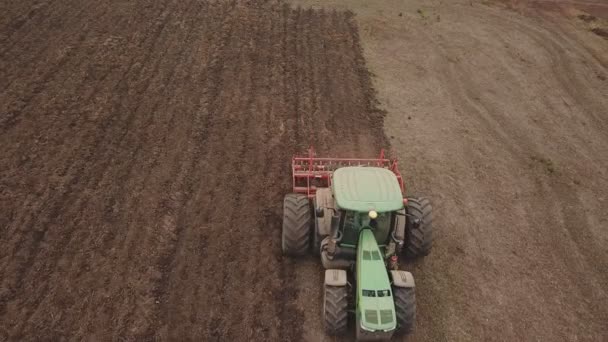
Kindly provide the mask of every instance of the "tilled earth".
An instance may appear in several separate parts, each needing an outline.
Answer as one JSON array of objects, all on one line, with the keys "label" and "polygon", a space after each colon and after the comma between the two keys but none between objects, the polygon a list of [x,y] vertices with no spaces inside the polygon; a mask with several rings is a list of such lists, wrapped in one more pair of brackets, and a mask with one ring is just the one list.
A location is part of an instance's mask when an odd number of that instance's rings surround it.
[{"label": "tilled earth", "polygon": [[279,3],[260,1],[59,1],[4,1],[0,6],[0,230],[0,340],[80,339],[105,340],[132,339],[211,340],[300,340],[302,311],[296,304],[297,290],[292,262],[282,257],[280,249],[281,201],[291,184],[289,163],[292,154],[313,145],[322,153],[371,156],[385,144],[381,112],[375,109],[375,99],[364,63],[352,13],[295,9]]}]

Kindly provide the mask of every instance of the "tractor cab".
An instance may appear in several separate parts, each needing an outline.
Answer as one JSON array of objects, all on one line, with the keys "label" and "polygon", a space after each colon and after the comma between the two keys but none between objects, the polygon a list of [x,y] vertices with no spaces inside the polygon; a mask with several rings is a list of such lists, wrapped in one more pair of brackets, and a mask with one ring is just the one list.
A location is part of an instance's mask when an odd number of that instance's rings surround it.
[{"label": "tractor cab", "polygon": [[403,244],[405,223],[404,208],[404,202],[401,187],[394,173],[384,168],[370,166],[341,167],[332,174],[330,181],[331,187],[317,190],[313,202],[316,215],[313,247],[320,255],[325,268],[336,268],[349,269],[354,265],[363,230],[369,230],[379,248],[383,261],[397,252]]},{"label": "tractor cab", "polygon": [[404,208],[403,197],[400,186],[394,173],[386,169],[377,167],[345,167],[336,170],[332,176],[331,187],[336,207],[336,211],[340,216],[340,231],[343,235],[341,245],[355,248],[357,246],[361,230],[366,227],[372,230],[378,244],[382,247],[387,245],[395,220],[395,212]]}]

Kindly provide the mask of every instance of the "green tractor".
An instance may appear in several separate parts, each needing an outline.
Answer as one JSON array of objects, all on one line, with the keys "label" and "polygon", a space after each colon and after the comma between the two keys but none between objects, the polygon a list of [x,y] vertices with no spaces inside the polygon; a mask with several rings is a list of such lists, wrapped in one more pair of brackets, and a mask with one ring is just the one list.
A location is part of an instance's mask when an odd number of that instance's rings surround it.
[{"label": "green tractor", "polygon": [[398,256],[418,257],[428,255],[432,244],[432,210],[429,200],[424,198],[404,198],[404,185],[395,160],[385,159],[383,151],[378,159],[316,158],[311,147],[308,157],[294,157],[292,161],[293,188],[295,192],[285,196],[282,235],[282,248],[284,253],[291,256],[301,256],[311,252],[319,256],[325,269],[324,292],[324,322],[326,333],[333,335],[344,334],[347,329],[349,312],[354,313],[357,340],[378,340],[389,339],[395,334],[407,334],[413,329],[415,318],[415,285],[412,273],[398,270]]}]

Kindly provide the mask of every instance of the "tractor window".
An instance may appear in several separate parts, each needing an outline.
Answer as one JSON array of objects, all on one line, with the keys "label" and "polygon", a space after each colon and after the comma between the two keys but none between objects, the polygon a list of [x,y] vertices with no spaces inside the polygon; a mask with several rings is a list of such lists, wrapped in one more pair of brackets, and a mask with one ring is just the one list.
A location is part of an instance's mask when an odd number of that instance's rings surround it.
[{"label": "tractor window", "polygon": [[351,211],[341,211],[340,228],[343,235],[342,243],[357,245],[360,232],[362,226],[370,225],[377,242],[381,245],[386,244],[392,227],[392,213],[390,212],[378,213],[378,217],[372,222],[369,218],[368,213],[359,213]]},{"label": "tractor window", "polygon": [[358,214],[354,212],[350,211],[342,212],[342,224],[341,224],[343,236],[342,243],[352,244],[354,245],[358,244],[360,222],[360,218]]},{"label": "tractor window", "polygon": [[379,213],[376,219],[376,224],[374,229],[374,233],[376,240],[379,244],[383,244],[387,241],[389,234],[391,226],[391,216],[392,216],[390,212],[385,212],[383,213]]},{"label": "tractor window", "polygon": [[372,290],[367,290],[363,289],[362,291],[362,295],[365,297],[376,297],[376,291]]},{"label": "tractor window", "polygon": [[379,297],[390,297],[391,295],[391,291],[389,290],[381,290],[377,291],[378,298]]}]

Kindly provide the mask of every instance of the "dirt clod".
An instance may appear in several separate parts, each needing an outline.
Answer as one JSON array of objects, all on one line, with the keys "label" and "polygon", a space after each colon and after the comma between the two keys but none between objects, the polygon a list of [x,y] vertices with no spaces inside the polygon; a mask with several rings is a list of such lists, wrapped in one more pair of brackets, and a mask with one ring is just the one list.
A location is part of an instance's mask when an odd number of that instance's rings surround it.
[{"label": "dirt clod", "polygon": [[604,37],[602,38],[608,39],[608,29],[601,28],[599,27],[595,27],[597,28],[592,28],[590,31],[594,33],[599,36]]},{"label": "dirt clod", "polygon": [[578,18],[586,22],[592,22],[597,20],[596,16],[584,14],[580,14],[579,16],[578,14]]}]

